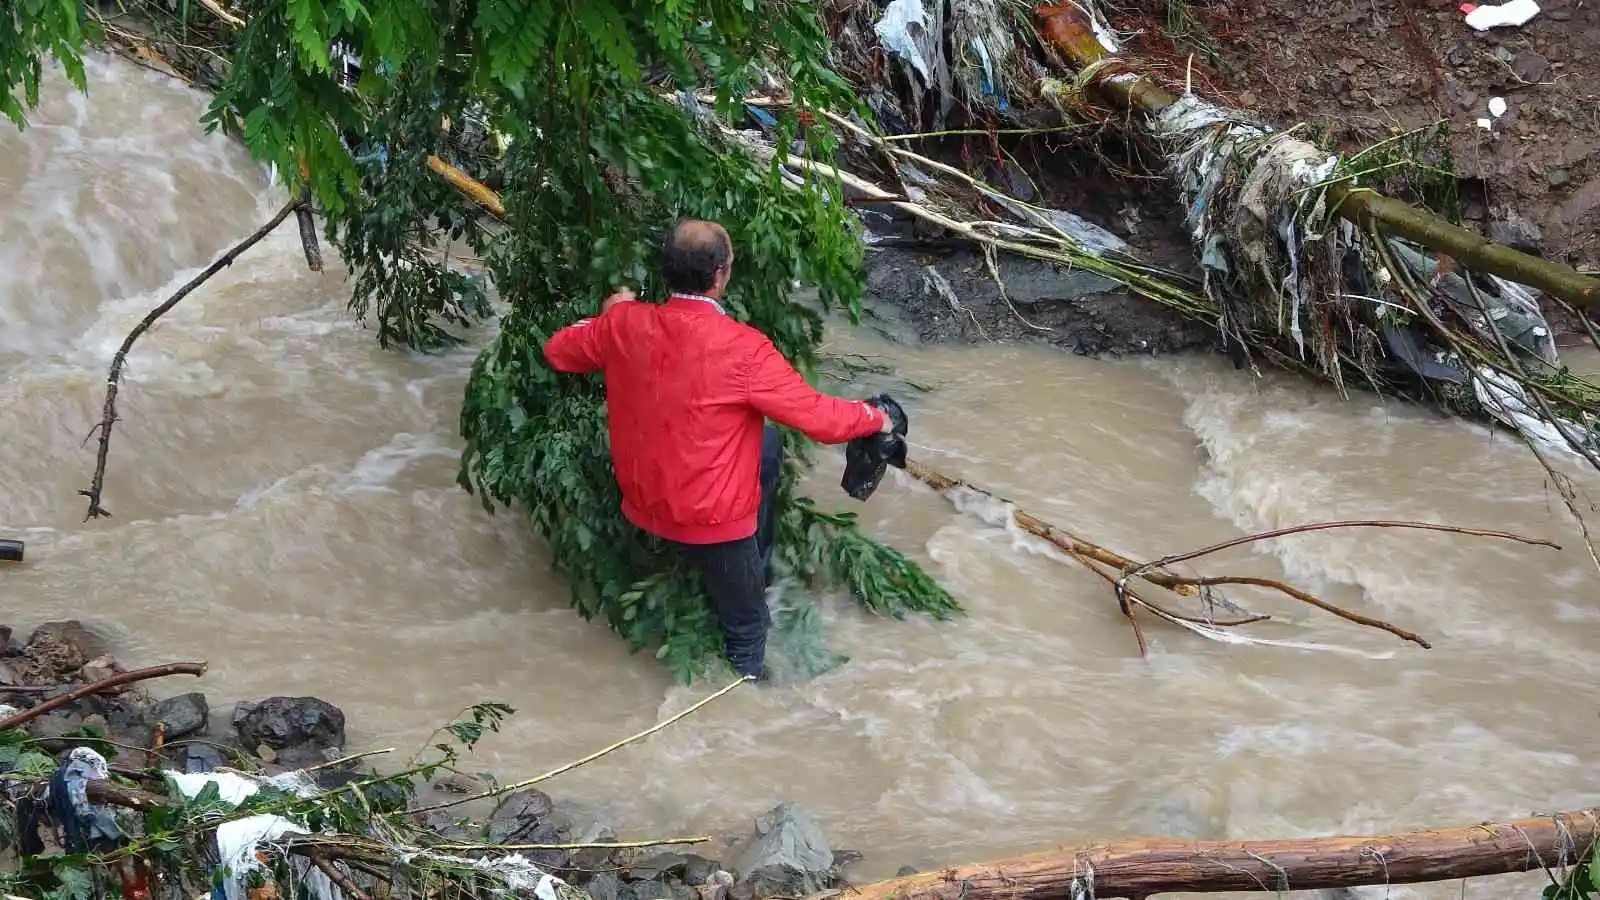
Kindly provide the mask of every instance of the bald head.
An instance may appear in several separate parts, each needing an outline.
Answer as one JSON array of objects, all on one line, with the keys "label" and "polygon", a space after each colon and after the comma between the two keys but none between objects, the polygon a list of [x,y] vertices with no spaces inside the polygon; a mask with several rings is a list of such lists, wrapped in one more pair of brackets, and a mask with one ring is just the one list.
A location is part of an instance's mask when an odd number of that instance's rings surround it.
[{"label": "bald head", "polygon": [[731,241],[725,229],[713,222],[698,220],[685,220],[676,225],[663,246],[662,268],[666,284],[670,291],[700,294],[719,298],[727,282],[733,257]]}]

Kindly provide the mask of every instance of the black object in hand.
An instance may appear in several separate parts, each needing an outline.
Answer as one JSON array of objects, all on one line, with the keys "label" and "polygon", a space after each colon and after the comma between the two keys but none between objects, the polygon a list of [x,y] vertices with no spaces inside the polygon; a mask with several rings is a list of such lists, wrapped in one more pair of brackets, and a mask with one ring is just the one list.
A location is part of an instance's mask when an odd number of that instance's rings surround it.
[{"label": "black object in hand", "polygon": [[906,464],[906,447],[905,436],[908,430],[908,418],[900,405],[885,393],[866,401],[884,412],[891,422],[892,430],[852,440],[846,445],[846,463],[841,486],[848,495],[859,501],[866,501],[875,491],[890,464],[903,470]]}]

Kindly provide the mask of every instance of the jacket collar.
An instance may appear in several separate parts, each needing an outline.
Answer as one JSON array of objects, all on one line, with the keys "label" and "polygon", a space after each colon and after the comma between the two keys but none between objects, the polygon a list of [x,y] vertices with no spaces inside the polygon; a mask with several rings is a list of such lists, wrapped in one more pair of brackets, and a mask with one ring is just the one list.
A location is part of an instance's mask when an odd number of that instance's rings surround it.
[{"label": "jacket collar", "polygon": [[690,311],[714,311],[720,314],[726,314],[720,302],[712,298],[697,294],[678,292],[669,295],[668,302],[678,308]]}]

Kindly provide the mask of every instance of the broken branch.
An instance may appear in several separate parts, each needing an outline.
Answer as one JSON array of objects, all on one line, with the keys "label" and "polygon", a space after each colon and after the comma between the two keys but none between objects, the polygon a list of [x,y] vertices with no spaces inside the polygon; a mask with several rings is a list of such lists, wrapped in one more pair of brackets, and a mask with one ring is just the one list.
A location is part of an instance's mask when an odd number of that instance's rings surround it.
[{"label": "broken branch", "polygon": [[[1132,624],[1131,602],[1137,602],[1160,615],[1176,617],[1172,613],[1129,593],[1126,584],[1129,577],[1137,577],[1152,585],[1169,590],[1179,595],[1192,597],[1210,587],[1232,584],[1268,588],[1351,622],[1379,629],[1430,650],[1431,644],[1415,633],[1386,622],[1344,609],[1288,584],[1273,579],[1238,576],[1199,577],[1178,575],[1164,569],[1169,563],[1191,558],[1186,554],[1140,564],[1122,555],[1084,540],[1017,508],[1011,502],[965,482],[942,475],[915,461],[907,460],[905,471],[941,493],[961,489],[1004,502],[1018,528],[1053,545],[1076,561],[1089,567],[1091,561],[1112,567],[1122,574],[1112,582],[1119,606]],[[1136,623],[1132,623],[1142,652],[1145,641]],[[1437,530],[1457,530],[1444,526],[1436,526]],[[1316,526],[1302,526],[1300,530],[1313,530]],[[1516,538],[1534,543],[1548,543],[1530,539]],[[1247,542],[1248,538],[1240,538],[1235,543]],[[1462,528],[1465,533],[1482,533]],[[1493,536],[1505,535],[1494,531]]]},{"label": "broken branch", "polygon": [[187,296],[222,269],[228,267],[243,253],[265,238],[304,202],[297,198],[284,205],[273,218],[251,235],[230,249],[161,304],[152,310],[131,330],[114,356],[109,370],[102,419],[89,434],[99,433],[97,460],[90,487],[78,493],[88,499],[88,509],[84,520],[111,516],[101,504],[101,500],[112,430],[117,418],[116,400],[123,368],[134,343],[163,316]]},{"label": "broken branch", "polygon": [[207,668],[207,663],[203,662],[177,662],[133,670],[110,676],[49,699],[29,709],[21,711],[0,721],[0,731],[17,728],[48,712],[71,704],[83,698],[129,684],[150,679],[180,674],[198,677],[203,676]]},{"label": "broken branch", "polygon": [[864,886],[852,893],[852,900],[998,900],[1026,896],[1033,900],[1069,900],[1081,896],[1139,898],[1171,892],[1296,891],[1426,882],[1511,873],[1575,864],[1600,835],[1600,809],[1588,809],[1496,824],[1489,823],[1379,835],[1244,841],[1193,841],[1153,838],[1068,847],[984,863],[959,866]]},{"label": "broken branch", "polygon": [[432,170],[447,180],[452,186],[499,219],[504,220],[507,215],[499,194],[456,167],[444,161],[437,156],[431,155],[427,159],[427,164]]}]

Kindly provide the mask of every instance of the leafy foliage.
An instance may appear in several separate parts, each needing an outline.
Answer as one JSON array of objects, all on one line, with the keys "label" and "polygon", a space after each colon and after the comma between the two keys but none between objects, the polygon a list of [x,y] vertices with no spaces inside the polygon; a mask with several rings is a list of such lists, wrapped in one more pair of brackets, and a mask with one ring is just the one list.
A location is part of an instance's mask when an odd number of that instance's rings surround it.
[{"label": "leafy foliage", "polygon": [[81,54],[85,41],[97,38],[99,32],[83,7],[73,0],[8,0],[0,10],[0,113],[20,128],[25,126],[26,109],[37,105],[43,68],[42,57],[47,54],[58,60],[73,85],[85,90],[85,74]]},{"label": "leafy foliage", "polygon": [[1561,881],[1552,883],[1546,887],[1542,893],[1542,900],[1592,900],[1600,895],[1600,842],[1596,842],[1591,848],[1587,858],[1569,870]]},{"label": "leafy foliage", "polygon": [[[520,505],[571,583],[573,607],[585,617],[601,617],[636,649],[649,647],[684,680],[718,655],[721,640],[696,580],[667,547],[624,522],[610,468],[603,391],[595,379],[561,376],[545,365],[540,348],[553,331],[595,311],[598,299],[620,282],[659,294],[653,270],[662,238],[675,219],[697,216],[726,224],[737,248],[738,269],[726,306],[732,315],[761,329],[804,374],[814,375],[824,315],[832,308],[858,312],[861,244],[837,186],[809,177],[802,183],[723,137],[751,88],[784,86],[798,108],[856,106],[848,87],[826,66],[827,40],[815,0],[266,0],[241,0],[235,7],[246,21],[233,48],[230,73],[206,116],[209,126],[236,129],[256,156],[314,192],[331,239],[355,274],[352,310],[376,318],[379,341],[429,350],[457,341],[455,331],[491,314],[481,285],[435,258],[436,240],[464,241],[488,262],[498,293],[509,305],[499,332],[474,365],[460,421],[466,445],[460,481],[489,507]],[[859,534],[851,518],[820,516],[791,497],[807,442],[787,433],[786,517],[802,517],[782,531],[778,555],[803,583],[841,578],[869,610],[894,617],[916,610],[943,616],[958,610],[951,597],[903,556]],[[490,226],[427,167],[433,155],[501,184],[507,222]],[[779,159],[792,150],[825,161],[835,152],[831,135],[816,126],[800,138],[799,117],[791,111],[778,128]],[[349,89],[340,85],[335,46],[359,52],[362,75]],[[510,148],[497,163],[465,148],[472,127]],[[709,107],[691,98],[701,88],[715,94]]]}]

